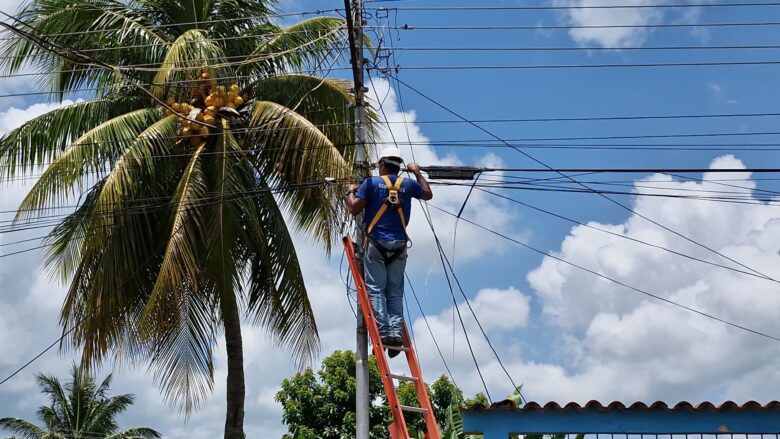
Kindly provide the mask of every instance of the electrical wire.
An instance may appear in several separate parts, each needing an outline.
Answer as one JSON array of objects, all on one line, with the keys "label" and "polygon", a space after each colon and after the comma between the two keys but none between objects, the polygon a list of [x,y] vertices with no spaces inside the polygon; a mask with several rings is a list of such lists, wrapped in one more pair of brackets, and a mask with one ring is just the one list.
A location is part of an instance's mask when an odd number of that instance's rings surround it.
[{"label": "electrical wire", "polygon": [[[63,330],[63,334],[46,347],[41,351],[8,375],[4,379],[0,380],[0,387],[13,378],[45,354],[55,346],[60,343],[80,326],[84,322],[91,316],[97,312],[105,302],[101,302],[90,312],[75,323],[68,330]],[[165,248],[167,242],[162,242],[158,250],[151,255],[143,262],[138,270],[120,283],[118,288],[121,288],[132,280],[133,276],[141,273],[144,267],[154,259],[154,254]],[[188,222],[190,218],[188,216],[175,231],[174,229],[174,234],[183,228]]]},{"label": "electrical wire", "polygon": [[[444,26],[422,25],[411,25],[407,24],[397,27],[392,27],[389,29],[402,30],[452,31],[484,31],[507,30],[532,30],[536,31],[549,30],[599,29],[646,29],[669,28],[708,28],[731,27],[753,27],[780,26],[780,22],[770,21],[762,22],[732,22],[710,23],[667,23],[645,24],[615,24],[593,25],[546,25],[542,24],[534,25],[482,25],[478,26],[470,25],[450,25]],[[372,26],[366,26],[367,29],[372,29]]]},{"label": "electrical wire", "polygon": [[[643,197],[652,197],[702,201],[732,204],[763,206],[780,206],[780,200],[769,198],[764,199],[747,196],[741,197],[730,197],[698,196],[677,194],[661,193],[633,192],[612,190],[582,189],[563,187],[552,187],[548,186],[536,187],[528,185],[524,186],[482,185],[476,185],[477,188],[497,188],[504,189],[534,191],[557,193],[576,193],[597,195],[601,196],[614,195],[621,195]],[[432,182],[431,185],[454,186],[467,186],[463,184],[438,182]]]},{"label": "electrical wire", "polygon": [[[761,3],[757,2],[737,3],[693,3],[661,4],[630,4],[600,5],[582,4],[578,5],[512,6],[405,6],[399,7],[395,6],[368,8],[370,10],[416,11],[431,12],[446,12],[461,11],[465,12],[474,11],[500,11],[523,10],[581,10],[618,9],[664,9],[675,8],[679,9],[694,8],[744,7],[771,7],[780,6],[779,2],[769,2]],[[383,3],[401,1],[399,0],[366,0],[366,3]]]},{"label": "electrical wire", "polygon": [[[735,323],[705,312],[674,301],[633,286],[599,272],[567,260],[552,253],[546,252],[531,246],[519,240],[481,225],[474,221],[462,217],[462,220],[476,227],[514,243],[541,255],[561,262],[628,289],[674,306],[747,332],[776,341],[780,341],[778,337]],[[454,217],[456,213],[428,204],[433,208],[441,212]]]},{"label": "electrical wire", "polygon": [[[489,347],[493,353],[499,365],[511,383],[513,389],[518,389],[517,385],[501,359],[500,356],[496,350],[478,318],[458,278],[437,237],[436,236],[435,240],[439,249],[440,255],[446,263],[449,270],[453,277],[457,286],[479,329],[486,341]],[[456,218],[460,218],[461,216],[457,214]]]},{"label": "electrical wire", "polygon": [[736,66],[772,66],[780,64],[780,61],[774,60],[758,60],[754,61],[723,61],[701,62],[671,62],[649,63],[628,63],[620,64],[616,63],[602,64],[550,64],[528,65],[440,65],[406,66],[395,66],[393,70],[426,71],[442,71],[497,70],[533,70],[556,69],[598,69],[621,68],[653,68],[676,67],[713,67]]},{"label": "electrical wire", "polygon": [[[605,194],[598,194],[603,198],[626,211],[651,223],[695,245],[713,253],[739,266],[762,276],[771,280],[771,277],[714,249],[707,245],[699,242],[647,216],[616,200]],[[544,162],[519,148],[513,146],[506,142],[500,137],[476,123],[470,122],[469,124],[497,140],[506,144],[523,156],[532,161],[540,165],[581,186],[587,190],[594,190],[586,185],[577,181],[560,170],[556,170]],[[454,116],[468,122],[468,119],[430,97],[394,75],[399,82],[425,99]],[[572,171],[575,172],[584,172],[582,171]]]},{"label": "electrical wire", "polygon": [[[423,309],[410,278],[407,273],[404,273],[408,285],[416,302],[421,315],[430,335],[438,354],[440,357],[449,377],[453,384],[457,387],[457,384],[444,355],[443,354],[433,331],[428,321],[426,314]],[[454,339],[454,332],[453,337]]]},{"label": "electrical wire", "polygon": [[[434,236],[434,240],[436,241],[443,270],[451,296],[453,303],[454,310],[462,327],[467,346],[480,379],[489,401],[492,405],[492,400],[482,372],[473,350],[470,338],[458,305],[448,270],[446,268],[444,261],[442,248],[438,242],[438,238],[436,234],[435,229],[428,213],[425,209],[422,209],[425,217],[427,218],[429,226]],[[455,337],[454,331],[452,336]]]},{"label": "electrical wire", "polygon": [[522,46],[500,47],[449,47],[437,46],[415,47],[396,47],[391,49],[400,52],[571,52],[612,51],[661,51],[716,50],[765,50],[780,49],[780,45],[772,44],[746,44],[744,45],[687,45],[665,46]]},{"label": "electrical wire", "polygon": [[[298,190],[305,190],[320,186],[330,184],[330,182],[314,182],[310,183],[295,185],[290,185],[279,188],[261,188],[245,191],[241,191],[222,194],[216,194],[211,196],[194,198],[179,205],[174,206],[167,202],[159,204],[156,206],[142,206],[133,211],[118,209],[113,212],[122,211],[126,214],[136,214],[145,215],[154,210],[161,209],[175,209],[183,206],[189,209],[198,207],[202,207],[250,198],[263,193],[269,193],[278,194]],[[0,259],[56,245],[56,243],[49,243],[26,249],[0,255]],[[86,229],[80,236],[74,237],[74,239],[82,239],[98,230],[103,230],[115,227],[115,225],[105,225]],[[110,211],[104,213],[96,212],[95,217],[112,215]],[[54,225],[52,222],[46,222],[42,227],[46,227]],[[85,216],[94,216],[89,213],[85,213]],[[207,200],[217,200],[215,201],[205,201]],[[73,215],[77,213],[72,213],[68,215]]]},{"label": "electrical wire", "polygon": [[[175,199],[175,195],[167,195],[165,196],[151,197],[141,198],[120,203],[121,207],[104,209],[86,213],[83,215],[94,216],[97,218],[104,217],[110,217],[118,213],[126,214],[145,213],[147,209],[163,206],[167,206],[171,201]],[[297,182],[290,182],[276,188],[251,189],[245,191],[225,192],[225,194],[232,196],[238,196],[248,194],[255,194],[258,190],[262,192],[276,190],[285,191],[289,188],[295,188],[307,186],[316,186],[343,183],[350,180],[343,180],[330,179],[326,180],[321,180]],[[20,226],[25,226],[42,220],[46,223],[72,215],[74,212],[37,217],[32,220],[3,220],[2,223],[19,223]],[[67,208],[76,208],[81,206],[76,205],[72,206],[53,206],[45,209],[50,210],[59,210]],[[5,211],[0,213],[18,213],[26,211],[35,212],[43,209],[32,209],[18,209],[15,211]],[[204,196],[202,197],[194,198],[194,200],[205,200],[216,196]],[[0,230],[0,232],[8,233],[8,228]],[[20,228],[13,231],[28,230],[25,228]],[[218,199],[223,195],[217,195]],[[150,202],[158,201],[156,204]]]},{"label": "electrical wire", "polygon": [[677,251],[657,244],[653,244],[644,240],[632,237],[626,234],[618,233],[576,220],[558,213],[542,208],[502,194],[481,188],[477,189],[491,195],[548,215],[571,223],[579,226],[591,229],[637,243],[646,246],[657,249],[691,260],[708,265],[720,268],[765,280],[773,281],[775,280],[765,278],[752,272],[731,267],[706,260]]},{"label": "electrical wire", "polygon": [[[654,168],[650,167],[646,168],[557,168],[549,167],[544,169],[536,168],[474,168],[483,172],[506,172],[547,173],[776,173],[780,172],[780,168]],[[578,182],[571,182],[575,184]]]},{"label": "electrical wire", "polygon": [[[67,36],[79,36],[95,34],[113,34],[123,32],[119,29],[93,29],[70,32],[47,34],[43,33],[36,36],[40,38],[49,38]],[[250,16],[230,19],[221,19],[210,21],[191,22],[185,23],[164,24],[144,23],[150,25],[155,29],[171,27],[180,27],[185,25],[200,24],[216,24],[234,21],[246,21],[256,19],[260,16]],[[261,34],[255,34],[239,35],[231,37],[218,37],[213,39],[213,41],[226,41],[236,39],[258,38],[288,34],[310,33],[305,30],[292,31],[283,29],[276,32],[269,32]],[[117,50],[131,48],[149,47],[151,44],[139,45],[124,45],[102,48],[105,50]],[[183,41],[179,42],[171,41],[163,41],[161,42],[168,45],[177,44],[195,44],[195,41]],[[302,12],[304,13],[287,14],[284,16],[317,15],[315,12]],[[0,41],[13,41],[17,38],[11,37],[0,37]],[[333,12],[340,11],[339,9],[323,10],[323,12]],[[18,21],[31,28],[34,27],[18,19]],[[207,31],[205,28],[200,30]]]},{"label": "electrical wire", "polygon": [[[467,345],[489,401],[493,402],[472,347],[471,342],[456,299],[448,273],[448,269],[456,283],[476,323],[501,367],[508,377],[514,389],[518,388],[516,384],[504,365],[498,353],[495,349],[471,305],[469,300],[462,287],[446,255],[437,234],[431,217],[428,211],[422,208],[424,215],[426,218],[437,246],[443,269],[452,296],[454,307],[463,330]],[[387,116],[374,86],[372,77],[369,72],[368,77],[372,88],[375,92],[377,99],[380,103],[379,107],[384,119],[387,120]],[[394,143],[396,139],[389,126],[387,126]]]}]

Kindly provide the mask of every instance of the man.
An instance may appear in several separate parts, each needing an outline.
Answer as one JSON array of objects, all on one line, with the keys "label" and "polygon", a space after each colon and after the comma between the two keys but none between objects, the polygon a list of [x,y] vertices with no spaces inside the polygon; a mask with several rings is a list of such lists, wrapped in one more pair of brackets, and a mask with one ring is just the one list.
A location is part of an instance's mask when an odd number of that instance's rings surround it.
[{"label": "man", "polygon": [[422,175],[418,164],[410,163],[405,170],[416,177],[416,181],[399,176],[403,162],[402,154],[398,148],[387,148],[380,153],[378,164],[379,177],[368,177],[360,186],[352,184],[346,195],[349,212],[356,216],[365,210],[364,221],[367,227],[367,240],[364,261],[365,282],[383,344],[387,346],[390,357],[398,355],[399,351],[391,348],[402,346],[404,274],[407,256],[407,240],[406,228],[410,215],[412,198],[431,200],[433,195],[428,183]]}]

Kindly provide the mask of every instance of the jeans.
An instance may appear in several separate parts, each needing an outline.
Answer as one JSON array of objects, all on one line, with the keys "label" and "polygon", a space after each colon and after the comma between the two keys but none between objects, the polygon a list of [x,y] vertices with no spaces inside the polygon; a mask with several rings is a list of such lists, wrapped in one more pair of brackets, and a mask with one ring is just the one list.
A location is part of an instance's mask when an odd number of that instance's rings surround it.
[{"label": "jeans", "polygon": [[[400,338],[402,333],[403,311],[404,276],[407,255],[406,250],[394,260],[386,266],[382,253],[369,241],[364,260],[365,281],[369,297],[377,323],[380,335],[383,339],[396,337]],[[386,249],[391,251],[406,247],[406,241],[402,240],[386,241],[376,241]]]}]

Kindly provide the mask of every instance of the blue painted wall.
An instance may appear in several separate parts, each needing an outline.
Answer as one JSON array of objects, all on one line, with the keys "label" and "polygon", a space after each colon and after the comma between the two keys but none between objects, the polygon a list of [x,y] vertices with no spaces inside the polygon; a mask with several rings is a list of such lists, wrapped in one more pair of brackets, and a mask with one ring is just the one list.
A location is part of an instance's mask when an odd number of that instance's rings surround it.
[{"label": "blue painted wall", "polygon": [[743,409],[734,410],[725,409],[715,410],[639,410],[633,411],[611,410],[566,410],[517,411],[510,409],[484,410],[464,413],[464,430],[468,433],[484,435],[484,439],[506,439],[510,433],[605,433],[628,434],[721,434],[725,433],[762,434],[780,434],[780,410],[769,410],[763,409],[749,410]]}]

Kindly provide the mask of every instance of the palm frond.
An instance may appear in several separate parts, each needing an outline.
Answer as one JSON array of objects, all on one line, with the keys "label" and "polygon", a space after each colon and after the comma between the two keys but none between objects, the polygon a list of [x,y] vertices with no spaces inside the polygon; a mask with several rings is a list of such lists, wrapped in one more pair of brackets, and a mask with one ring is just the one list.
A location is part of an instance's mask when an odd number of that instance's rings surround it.
[{"label": "palm frond", "polygon": [[310,304],[294,244],[282,213],[278,206],[274,197],[270,192],[265,191],[259,193],[256,199],[256,206],[258,221],[254,222],[260,229],[253,240],[255,251],[253,256],[250,270],[247,312],[250,318],[274,335],[281,346],[288,348],[301,368],[308,366],[319,351],[319,337],[313,311]]},{"label": "palm frond", "polygon": [[[256,163],[259,171],[272,186],[294,185],[303,183],[322,182],[329,177],[341,180],[352,177],[352,168],[327,136],[306,118],[289,108],[274,102],[260,101],[254,103],[250,126],[252,133],[249,143],[256,150]],[[314,187],[284,191],[278,197],[289,211],[297,229],[323,242],[328,250],[337,237],[339,222],[345,215],[343,203],[331,189],[318,185]]]},{"label": "palm frond", "polygon": [[56,414],[57,422],[61,424],[67,423],[74,413],[70,404],[70,399],[67,394],[65,389],[57,378],[51,375],[41,374],[36,374],[36,380],[41,392],[49,397],[52,409]]},{"label": "palm frond", "polygon": [[117,97],[78,102],[52,110],[25,123],[0,138],[0,180],[9,178],[35,170],[37,167],[46,165],[60,154],[72,141],[91,129],[112,118],[143,107],[144,103],[134,99],[125,99]]},{"label": "palm frond", "polygon": [[[32,2],[21,11],[21,19],[29,25],[32,33],[57,45],[86,53],[91,57],[108,64],[116,65],[152,62],[159,59],[165,42],[163,36],[156,33],[154,24],[143,18],[121,1],[109,0],[38,0]],[[21,37],[14,36],[8,44],[3,45],[3,55],[13,58],[4,57],[0,65],[12,73],[26,67],[48,74],[41,77],[41,85],[47,86],[61,101],[65,94],[87,86],[116,84],[116,78],[113,71],[96,66],[74,63],[62,56],[43,49]],[[83,37],[83,32],[92,32],[88,38]],[[101,50],[113,46],[118,50]]]},{"label": "palm frond", "polygon": [[134,402],[134,396],[129,394],[123,394],[112,397],[102,396],[98,396],[97,392],[93,392],[90,396],[91,400],[88,407],[88,415],[83,423],[82,431],[110,433],[117,430],[116,417],[130,407]]},{"label": "palm frond", "polygon": [[156,379],[163,388],[165,399],[188,413],[195,409],[210,391],[213,384],[212,350],[216,334],[215,299],[208,289],[210,285],[201,283],[201,252],[203,252],[207,222],[204,198],[207,188],[203,174],[202,155],[206,146],[204,142],[196,149],[181,176],[171,207],[172,213],[165,242],[165,248],[161,263],[156,271],[156,278],[139,322],[139,328],[142,341],[149,349]]},{"label": "palm frond", "polygon": [[102,214],[92,217],[96,220],[90,224],[89,229],[99,230],[112,225],[114,221],[123,219],[121,215],[109,216],[107,213],[126,208],[128,203],[135,199],[140,198],[138,192],[138,183],[142,181],[154,181],[157,159],[171,151],[175,142],[177,127],[177,116],[171,115],[159,120],[146,127],[132,139],[132,144],[123,151],[104,180],[98,197],[96,201],[96,210]]},{"label": "palm frond", "polygon": [[278,31],[269,38],[259,44],[247,58],[252,59],[265,59],[261,62],[255,62],[242,66],[239,71],[250,73],[258,77],[266,76],[270,65],[273,71],[301,70],[326,57],[342,51],[339,47],[346,39],[346,25],[345,20],[335,17],[316,17],[304,20]]},{"label": "palm frond", "polygon": [[[276,102],[292,109],[310,121],[328,137],[347,161],[351,163],[354,159],[355,144],[354,105],[354,97],[350,92],[353,85],[350,81],[330,78],[323,78],[302,74],[290,74],[262,78],[251,85],[256,99]],[[373,111],[369,111],[366,120],[367,135],[366,143],[373,143],[378,137],[378,115]]]},{"label": "palm frond", "polygon": [[172,291],[172,296],[176,296],[176,303],[167,306],[167,321],[162,321],[159,316],[155,316],[153,331],[149,331],[149,324],[143,324],[141,328],[148,340],[147,344],[151,355],[150,369],[153,369],[155,379],[163,389],[164,399],[187,415],[199,407],[213,389],[213,355],[212,348],[216,343],[217,325],[219,320],[212,295],[204,291],[192,291],[188,285],[184,285],[177,291]]},{"label": "palm frond", "polygon": [[[189,93],[193,91],[190,83],[201,76],[199,69],[206,68],[212,65],[218,64],[224,60],[224,54],[220,46],[208,36],[206,31],[198,29],[191,29],[180,35],[170,46],[153,80],[154,86],[150,89],[154,95],[163,99],[169,92],[183,100],[189,101]],[[225,67],[215,69],[211,68],[213,77],[230,76]]]},{"label": "palm frond", "polygon": [[158,432],[152,429],[148,428],[131,428],[123,431],[106,437],[106,439],[153,439],[162,438],[162,435]]},{"label": "palm frond", "polygon": [[219,297],[223,298],[227,295],[235,295],[240,285],[241,271],[247,260],[244,249],[239,247],[245,240],[243,236],[247,233],[246,228],[254,228],[253,203],[251,195],[256,189],[254,170],[245,158],[242,149],[231,132],[229,122],[222,119],[222,130],[215,142],[214,154],[209,157],[210,165],[205,170],[210,191],[214,196],[208,217],[210,234],[206,237],[206,265],[204,274],[209,280]]},{"label": "palm frond", "polygon": [[92,25],[96,30],[113,31],[116,43],[126,46],[143,46],[143,50],[132,50],[132,60],[139,63],[153,62],[161,59],[168,44],[168,37],[158,31],[159,27],[153,22],[134,9],[129,8],[120,3],[122,6],[104,10],[102,14]]},{"label": "palm frond", "polygon": [[203,237],[201,233],[205,232],[205,219],[202,215],[202,209],[199,205],[200,200],[204,198],[207,189],[203,177],[201,157],[206,145],[202,143],[192,155],[181,179],[171,205],[173,212],[169,235],[166,240],[165,254],[157,278],[146,312],[146,318],[164,311],[162,304],[171,299],[174,291],[180,291],[183,285],[190,284],[193,290],[198,290],[199,268],[197,249]]},{"label": "palm frond", "polygon": [[64,150],[39,178],[23,200],[18,210],[16,220],[31,218],[42,214],[41,208],[48,204],[55,207],[73,197],[76,189],[82,189],[83,179],[93,173],[101,173],[121,156],[122,151],[134,144],[137,136],[160,116],[160,109],[153,107],[136,110],[111,119],[86,132]]},{"label": "palm frond", "polygon": [[21,419],[8,417],[0,419],[0,427],[9,430],[20,439],[40,439],[45,436],[46,432],[41,428],[27,421]]}]

